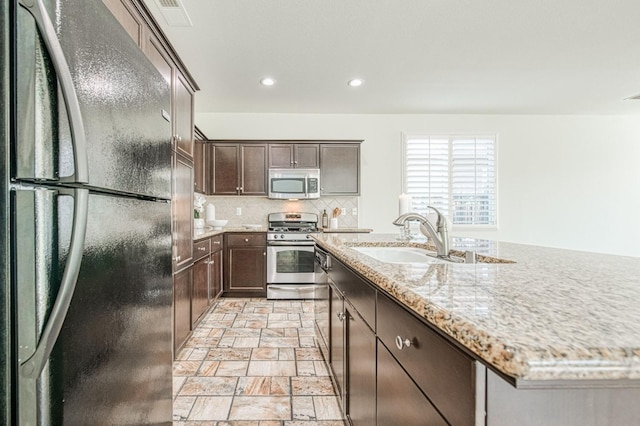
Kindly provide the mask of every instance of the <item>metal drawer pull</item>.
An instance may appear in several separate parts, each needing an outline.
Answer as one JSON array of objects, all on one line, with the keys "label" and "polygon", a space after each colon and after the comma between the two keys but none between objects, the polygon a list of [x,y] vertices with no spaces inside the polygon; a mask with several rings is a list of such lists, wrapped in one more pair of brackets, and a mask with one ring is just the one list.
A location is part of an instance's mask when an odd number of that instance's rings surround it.
[{"label": "metal drawer pull", "polygon": [[181,260],[181,256],[176,256],[175,259],[175,261],[179,262]]},{"label": "metal drawer pull", "polygon": [[198,247],[197,249],[200,251],[206,251],[206,248],[204,247]]},{"label": "metal drawer pull", "polygon": [[406,347],[410,347],[411,345],[411,340],[407,339],[404,339],[400,336],[396,336],[395,341],[396,346],[399,350],[403,350],[405,346]]},{"label": "metal drawer pull", "polygon": [[346,313],[342,312],[339,312],[336,314],[338,319],[341,321],[343,321],[346,317]]},{"label": "metal drawer pull", "polygon": [[218,245],[222,243],[219,241],[213,241],[213,245],[214,244]]},{"label": "metal drawer pull", "polygon": [[249,239],[247,238],[244,239],[245,242],[249,242]]}]

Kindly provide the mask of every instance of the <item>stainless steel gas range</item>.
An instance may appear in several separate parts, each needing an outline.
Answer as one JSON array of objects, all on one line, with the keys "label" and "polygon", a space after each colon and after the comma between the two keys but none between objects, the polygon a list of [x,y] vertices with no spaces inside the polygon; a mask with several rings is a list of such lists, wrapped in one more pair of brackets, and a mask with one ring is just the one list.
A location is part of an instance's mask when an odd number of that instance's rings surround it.
[{"label": "stainless steel gas range", "polygon": [[314,243],[309,234],[317,231],[318,216],[313,213],[272,213],[268,215],[269,229],[267,236],[267,299],[314,299],[316,290],[314,267]]}]

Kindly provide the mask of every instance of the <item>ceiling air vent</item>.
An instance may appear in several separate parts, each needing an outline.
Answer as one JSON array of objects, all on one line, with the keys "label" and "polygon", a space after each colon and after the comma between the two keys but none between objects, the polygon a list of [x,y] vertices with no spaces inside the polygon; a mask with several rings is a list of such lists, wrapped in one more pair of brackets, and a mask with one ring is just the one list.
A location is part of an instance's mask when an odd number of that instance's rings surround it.
[{"label": "ceiling air vent", "polygon": [[192,26],[192,23],[181,0],[155,0],[163,17],[164,17],[169,26],[186,27]]}]

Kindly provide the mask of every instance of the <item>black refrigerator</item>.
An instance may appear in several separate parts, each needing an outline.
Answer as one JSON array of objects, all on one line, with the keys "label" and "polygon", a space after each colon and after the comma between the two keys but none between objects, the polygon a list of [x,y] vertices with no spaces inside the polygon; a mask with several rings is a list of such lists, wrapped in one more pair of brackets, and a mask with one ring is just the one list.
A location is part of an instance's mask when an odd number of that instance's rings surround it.
[{"label": "black refrigerator", "polygon": [[34,425],[127,425],[170,424],[172,416],[172,372],[171,181],[170,87],[100,0],[5,0],[0,2],[1,60],[0,88],[2,97],[2,211],[0,217],[3,233],[0,250],[3,259],[0,274],[4,287],[0,297],[3,319],[0,340],[3,349],[0,378],[5,384],[0,404],[5,424]]}]

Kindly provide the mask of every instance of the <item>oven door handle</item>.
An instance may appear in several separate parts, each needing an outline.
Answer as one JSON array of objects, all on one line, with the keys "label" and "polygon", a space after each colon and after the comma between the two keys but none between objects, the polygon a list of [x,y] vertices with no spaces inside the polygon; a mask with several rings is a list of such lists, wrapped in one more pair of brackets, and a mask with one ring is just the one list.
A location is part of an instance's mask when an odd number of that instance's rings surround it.
[{"label": "oven door handle", "polygon": [[268,288],[274,290],[284,290],[291,291],[289,290],[302,291],[310,291],[322,288],[322,286],[314,284],[300,285],[280,285],[268,284]]},{"label": "oven door handle", "polygon": [[268,241],[267,244],[269,246],[291,246],[293,247],[312,246],[316,245],[314,241],[281,241]]}]

